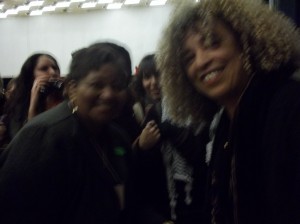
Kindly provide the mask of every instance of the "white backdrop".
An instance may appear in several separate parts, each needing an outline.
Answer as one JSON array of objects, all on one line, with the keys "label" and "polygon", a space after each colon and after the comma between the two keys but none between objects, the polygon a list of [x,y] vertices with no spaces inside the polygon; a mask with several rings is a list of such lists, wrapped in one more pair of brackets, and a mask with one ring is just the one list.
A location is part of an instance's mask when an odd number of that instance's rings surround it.
[{"label": "white backdrop", "polygon": [[129,51],[131,56],[133,69],[137,65],[144,55],[155,51],[163,29],[167,22],[172,8],[169,4],[162,7],[132,8],[126,9],[105,11],[103,10],[77,14],[62,14],[46,15],[34,17],[10,17],[6,19],[0,19],[0,73],[2,77],[12,77],[17,76],[22,65],[28,56],[39,51],[45,51],[51,53],[57,59],[60,66],[62,75],[67,74],[72,52],[78,49],[98,41],[109,40],[120,43],[126,47]]}]

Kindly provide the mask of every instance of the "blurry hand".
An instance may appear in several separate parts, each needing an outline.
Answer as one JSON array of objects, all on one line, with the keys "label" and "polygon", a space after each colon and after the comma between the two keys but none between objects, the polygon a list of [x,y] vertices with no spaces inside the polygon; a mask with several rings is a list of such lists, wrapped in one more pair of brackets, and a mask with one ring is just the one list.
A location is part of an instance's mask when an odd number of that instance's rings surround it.
[{"label": "blurry hand", "polygon": [[159,140],[161,136],[160,131],[156,123],[152,120],[153,121],[148,122],[146,126],[143,130],[139,138],[139,143],[138,141],[139,147],[139,148],[143,150],[147,150],[153,147]]},{"label": "blurry hand", "polygon": [[45,75],[41,75],[43,76],[36,77],[33,83],[32,89],[31,90],[30,103],[28,111],[28,120],[32,118],[38,114],[37,109],[38,111],[38,104],[41,92],[43,92],[49,83],[49,76]]}]

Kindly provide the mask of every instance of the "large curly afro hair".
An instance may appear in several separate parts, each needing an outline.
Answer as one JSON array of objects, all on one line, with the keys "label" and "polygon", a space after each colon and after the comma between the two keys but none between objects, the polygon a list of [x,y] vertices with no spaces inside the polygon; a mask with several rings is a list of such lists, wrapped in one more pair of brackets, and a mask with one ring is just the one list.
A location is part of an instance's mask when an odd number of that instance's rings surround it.
[{"label": "large curly afro hair", "polygon": [[285,16],[281,13],[258,1],[252,0],[201,0],[200,2],[187,5],[183,4],[175,8],[171,18],[165,29],[159,44],[156,58],[158,67],[161,73],[161,81],[163,97],[164,110],[168,117],[175,123],[182,125],[193,123],[200,123],[203,121],[209,121],[218,109],[218,105],[196,91],[189,82],[186,75],[182,61],[182,48],[186,32],[191,29],[196,29],[201,30],[208,40],[214,22],[221,21],[235,34],[242,50],[244,71],[246,75],[266,74],[288,65],[296,68],[299,67],[300,41],[299,31],[290,19]]}]

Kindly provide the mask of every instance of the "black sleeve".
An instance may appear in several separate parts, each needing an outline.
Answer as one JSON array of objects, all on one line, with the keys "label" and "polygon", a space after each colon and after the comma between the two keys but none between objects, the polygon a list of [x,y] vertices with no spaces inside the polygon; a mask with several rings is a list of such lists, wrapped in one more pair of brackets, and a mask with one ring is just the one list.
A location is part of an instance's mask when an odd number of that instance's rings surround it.
[{"label": "black sleeve", "polygon": [[33,224],[42,223],[58,223],[57,215],[64,205],[64,198],[66,175],[62,156],[58,153],[59,149],[51,143],[50,136],[47,135],[46,131],[37,127],[31,127],[23,130],[19,133],[6,149],[1,158],[0,181],[0,211],[1,209],[0,223],[29,223]]}]

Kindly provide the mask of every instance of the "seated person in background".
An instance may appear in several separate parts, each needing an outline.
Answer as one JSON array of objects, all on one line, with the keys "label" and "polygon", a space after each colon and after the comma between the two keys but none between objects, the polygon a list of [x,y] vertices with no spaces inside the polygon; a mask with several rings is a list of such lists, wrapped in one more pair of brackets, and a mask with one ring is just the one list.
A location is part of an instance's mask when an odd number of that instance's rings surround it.
[{"label": "seated person in background", "polygon": [[131,72],[129,54],[125,55],[120,52],[121,47],[112,43],[105,42],[78,51],[74,54],[66,80],[66,87],[67,99],[57,106],[31,119],[18,133],[1,155],[0,162],[0,223],[61,224],[114,224],[125,223],[124,209],[127,202],[126,194],[127,190],[126,186],[129,175],[130,144],[124,136],[122,132],[111,123],[114,118],[118,116],[124,105],[124,97],[128,83],[128,77]]}]

